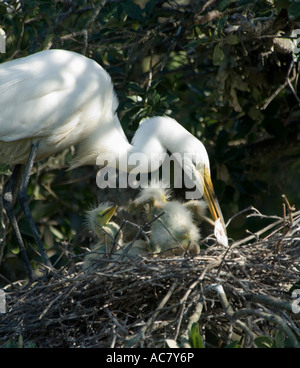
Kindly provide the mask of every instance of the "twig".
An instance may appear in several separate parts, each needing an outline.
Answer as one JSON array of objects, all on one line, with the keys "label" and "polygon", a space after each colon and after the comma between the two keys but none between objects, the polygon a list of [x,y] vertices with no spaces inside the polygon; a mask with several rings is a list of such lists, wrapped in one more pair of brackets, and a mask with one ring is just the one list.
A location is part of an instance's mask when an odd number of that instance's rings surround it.
[{"label": "twig", "polygon": [[191,347],[188,341],[189,339],[189,333],[193,324],[198,322],[200,319],[202,312],[204,304],[204,301],[202,296],[199,297],[199,302],[196,304],[194,313],[189,317],[187,326],[180,338],[182,345],[183,348],[189,348]]},{"label": "twig", "polygon": [[296,74],[291,78],[289,78],[292,68],[294,64],[294,61],[292,60],[289,67],[284,83],[274,91],[272,95],[269,97],[261,108],[261,110],[265,110],[268,106],[281,91],[286,88],[287,84],[289,86],[298,102],[299,104],[300,102],[300,101],[298,97],[291,84],[296,78],[297,74]]},{"label": "twig", "polygon": [[116,318],[106,306],[104,309],[105,311],[111,319],[116,327],[118,327],[124,334],[128,335],[128,331],[118,322]]},{"label": "twig", "polygon": [[[175,340],[177,340],[179,333],[182,320],[186,304],[188,298],[190,294],[193,290],[199,283],[200,279],[201,276],[191,284],[188,288],[186,292],[180,301],[181,309],[176,330],[175,336]],[[190,329],[191,325],[188,325],[187,329],[185,331],[182,335],[182,339],[187,338],[189,329]],[[201,307],[197,307],[195,313],[199,314],[198,313],[197,310]],[[199,317],[197,320],[198,321],[200,317],[200,314]],[[195,319],[191,316],[192,319],[194,320]]]},{"label": "twig", "polygon": [[291,312],[292,312],[292,304],[290,301],[282,300],[276,298],[270,295],[256,294],[245,294],[244,296],[246,299],[256,303],[258,303],[266,305],[273,307],[277,309],[285,309]]},{"label": "twig", "polygon": [[252,314],[259,317],[263,319],[271,322],[279,326],[286,334],[289,338],[294,348],[300,348],[300,344],[292,331],[284,321],[282,318],[277,315],[272,313],[268,313],[257,310],[251,309],[240,309],[233,314],[233,319],[239,318],[246,315],[250,315]]},{"label": "twig", "polygon": [[[81,262],[74,265],[57,270],[51,279],[38,280],[30,289],[19,291],[8,285],[4,288],[7,298],[7,313],[0,315],[0,346],[9,340],[14,342],[21,334],[25,345],[28,341],[35,343],[37,347],[131,347],[135,346],[162,347],[175,336],[174,345],[189,346],[188,337],[193,322],[205,327],[221,340],[221,344],[229,344],[234,337],[233,332],[245,338],[244,346],[253,346],[253,336],[267,335],[273,338],[276,332],[287,325],[289,329],[283,329],[285,336],[298,337],[297,332],[300,323],[299,316],[291,311],[291,300],[287,294],[291,287],[299,278],[300,265],[297,247],[300,236],[300,210],[291,214],[293,224],[286,235],[282,237],[284,218],[272,218],[272,223],[251,235],[250,238],[259,238],[259,242],[253,242],[248,246],[237,247],[237,243],[247,244],[249,237],[238,241],[226,251],[220,247],[208,247],[195,257],[179,256],[145,258],[137,260],[103,260],[102,267],[87,275],[81,269]],[[280,237],[286,245],[280,254],[274,256],[274,245]],[[247,208],[255,215],[264,220],[269,218],[255,209]],[[203,336],[206,346],[211,344],[209,336]],[[135,224],[141,235],[146,228]],[[286,225],[290,224],[287,212]],[[83,256],[74,255],[73,260]],[[262,238],[264,231],[269,234]],[[103,262],[111,263],[106,267]]]},{"label": "twig", "polygon": [[[293,217],[292,212],[295,211],[295,207],[290,205],[290,204],[286,196],[283,193],[282,198],[283,198],[285,203],[282,204],[283,208],[283,225],[282,238],[276,243],[275,248],[275,253],[277,253],[278,254],[281,250],[282,241],[288,232],[290,228],[293,223]],[[290,220],[290,224],[287,223],[286,218],[286,207],[288,210]]]},{"label": "twig", "polygon": [[216,0],[210,0],[204,3],[204,4],[198,13],[199,14],[203,13],[206,9],[214,3],[215,3]]},{"label": "twig", "polygon": [[252,206],[250,206],[245,209],[238,212],[231,217],[227,222],[225,226],[228,227],[228,226],[231,222],[233,219],[242,214],[249,211],[253,211],[260,212],[256,209],[251,205]]},{"label": "twig", "polygon": [[[276,226],[280,225],[283,221],[283,219],[281,218],[277,221],[273,222],[273,223],[268,225],[264,228],[256,232],[255,235],[252,235],[245,238],[237,241],[231,244],[231,249],[246,243],[256,238],[256,236],[259,236],[264,233],[268,231]],[[299,215],[300,213],[300,211],[296,211],[293,216]]]},{"label": "twig", "polygon": [[283,194],[282,197],[284,200],[288,210],[290,221],[291,224],[293,224],[293,216],[292,214],[295,210],[295,206],[291,206],[285,194]]},{"label": "twig", "polygon": [[205,290],[214,290],[217,294],[220,301],[222,305],[223,310],[225,314],[229,319],[234,321],[234,325],[235,324],[248,334],[251,341],[253,340],[254,336],[252,332],[247,326],[246,324],[235,317],[236,318],[233,318],[235,315],[234,311],[228,300],[222,285],[218,284],[212,284]]},{"label": "twig", "polygon": [[127,340],[127,345],[126,343],[125,347],[131,347],[137,344],[140,340],[140,339],[144,339],[146,333],[149,328],[154,322],[157,316],[161,310],[167,302],[173,293],[178,284],[175,280],[164,297],[159,304],[155,311],[152,315],[151,317],[135,336],[134,336]]}]

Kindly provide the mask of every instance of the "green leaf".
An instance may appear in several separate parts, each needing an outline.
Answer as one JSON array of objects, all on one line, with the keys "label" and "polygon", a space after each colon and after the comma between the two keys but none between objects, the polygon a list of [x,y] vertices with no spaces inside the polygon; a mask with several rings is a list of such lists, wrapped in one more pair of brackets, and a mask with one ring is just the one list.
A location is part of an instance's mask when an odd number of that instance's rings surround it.
[{"label": "green leaf", "polygon": [[283,348],[286,346],[284,345],[285,339],[284,334],[282,330],[278,330],[275,336],[275,347],[278,348]]},{"label": "green leaf", "polygon": [[222,12],[228,7],[229,4],[230,6],[231,0],[221,0],[218,5],[218,9],[221,13]]},{"label": "green leaf", "polygon": [[200,334],[199,333],[199,324],[197,323],[193,323],[193,324],[190,331],[189,337],[189,341],[192,348],[204,348],[204,346],[202,338]]},{"label": "green leaf", "polygon": [[224,53],[221,47],[220,43],[218,43],[215,47],[213,53],[213,63],[216,67],[217,66],[221,65],[225,57]]},{"label": "green leaf", "polygon": [[19,337],[18,344],[18,348],[22,348],[23,346],[23,338],[21,334]]},{"label": "green leaf", "polygon": [[274,340],[267,336],[260,336],[254,339],[254,344],[259,348],[272,348],[274,344]]},{"label": "green leaf", "polygon": [[241,347],[238,343],[238,341],[232,341],[232,342],[225,346],[223,347],[226,348],[241,348]]},{"label": "green leaf", "polygon": [[237,35],[232,35],[234,34],[227,36],[225,40],[225,44],[226,43],[230,45],[235,45],[239,43],[239,39]]},{"label": "green leaf", "polygon": [[123,4],[122,5],[123,9],[127,15],[131,18],[135,20],[139,20],[140,19],[142,15],[142,11],[139,5],[138,5],[134,3],[130,0],[128,0]]},{"label": "green leaf", "polygon": [[0,175],[10,175],[13,173],[10,170],[10,166],[6,164],[0,163]]},{"label": "green leaf", "polygon": [[64,235],[58,230],[53,226],[49,226],[49,228],[52,234],[59,239],[62,240],[64,239]]}]

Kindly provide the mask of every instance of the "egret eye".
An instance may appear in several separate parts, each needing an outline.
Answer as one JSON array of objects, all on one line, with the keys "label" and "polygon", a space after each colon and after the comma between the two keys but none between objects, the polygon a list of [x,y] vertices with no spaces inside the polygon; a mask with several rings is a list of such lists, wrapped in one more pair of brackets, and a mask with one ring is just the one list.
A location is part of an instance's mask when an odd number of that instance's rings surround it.
[{"label": "egret eye", "polygon": [[199,162],[196,164],[195,162],[195,166],[197,170],[204,174],[204,173],[206,169],[207,171],[206,166],[204,162]]},{"label": "egret eye", "polygon": [[96,222],[100,223],[102,219],[103,216],[99,213],[96,215]]}]

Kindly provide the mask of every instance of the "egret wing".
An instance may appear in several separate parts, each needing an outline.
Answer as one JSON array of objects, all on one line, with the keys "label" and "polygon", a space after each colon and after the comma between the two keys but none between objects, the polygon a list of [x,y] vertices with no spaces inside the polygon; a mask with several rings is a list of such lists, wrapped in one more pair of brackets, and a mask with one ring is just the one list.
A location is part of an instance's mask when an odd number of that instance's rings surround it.
[{"label": "egret wing", "polygon": [[[109,110],[104,99],[110,94],[104,92],[113,88],[109,75],[94,61],[72,52],[61,50],[48,50],[27,57],[0,64],[0,140],[9,141],[53,135],[58,135],[57,140],[63,131],[62,126],[68,125],[66,130],[68,134],[76,126],[78,136],[87,130],[84,123],[88,119],[96,124],[96,120],[92,118]],[[88,126],[93,129],[92,123]]]}]

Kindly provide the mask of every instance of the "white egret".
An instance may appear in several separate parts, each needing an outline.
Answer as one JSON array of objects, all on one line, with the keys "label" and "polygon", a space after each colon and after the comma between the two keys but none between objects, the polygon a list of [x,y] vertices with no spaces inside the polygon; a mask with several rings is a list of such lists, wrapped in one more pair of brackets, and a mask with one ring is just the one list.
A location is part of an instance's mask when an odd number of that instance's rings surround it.
[{"label": "white egret", "polygon": [[71,169],[86,164],[95,164],[99,155],[109,154],[115,156],[115,166],[119,168],[119,163],[126,161],[127,170],[131,170],[128,159],[132,153],[142,153],[149,158],[153,152],[160,154],[165,152],[187,154],[183,169],[194,179],[195,185],[204,196],[214,219],[220,218],[225,234],[226,232],[223,217],[213,189],[210,173],[210,167],[208,155],[203,144],[182,126],[170,117],[153,117],[143,121],[136,132],[131,145],[127,140],[116,113],[118,102],[110,76],[97,62],[77,53],[63,50],[47,50],[22,58],[0,64],[0,163],[16,165],[12,175],[3,192],[3,204],[17,236],[20,249],[25,263],[29,278],[33,279],[33,273],[13,211],[13,189],[20,175],[20,165],[26,164],[19,192],[19,198],[36,240],[44,263],[50,267],[51,264],[44,250],[29,209],[27,194],[27,187],[33,162],[47,157],[74,144],[79,144],[78,154],[71,164]]}]

